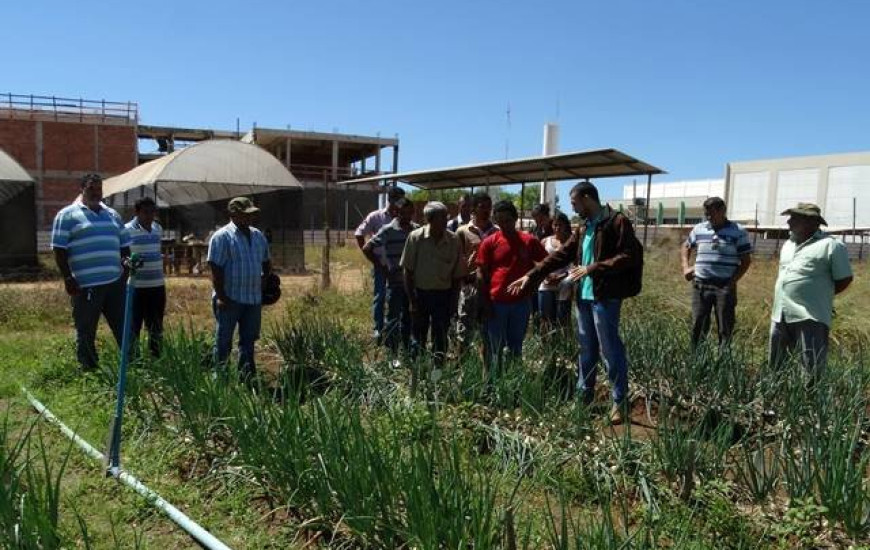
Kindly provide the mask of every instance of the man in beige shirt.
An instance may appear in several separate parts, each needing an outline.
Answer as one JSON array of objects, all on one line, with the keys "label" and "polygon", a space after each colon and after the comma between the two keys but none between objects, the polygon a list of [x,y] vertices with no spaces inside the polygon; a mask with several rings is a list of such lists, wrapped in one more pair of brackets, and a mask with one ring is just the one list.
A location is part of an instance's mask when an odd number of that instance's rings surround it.
[{"label": "man in beige shirt", "polygon": [[[462,352],[466,349],[472,340],[480,325],[480,308],[478,283],[476,275],[476,254],[481,241],[497,230],[497,226],[491,221],[492,201],[489,195],[484,192],[477,192],[471,199],[472,210],[470,223],[460,226],[456,233],[460,243],[460,250],[463,275],[459,297],[457,311],[456,334]],[[481,331],[481,336],[485,339],[486,331]]]},{"label": "man in beige shirt", "polygon": [[453,292],[464,272],[460,259],[460,246],[458,237],[447,230],[448,208],[440,202],[428,202],[423,211],[426,225],[411,232],[406,241],[400,264],[404,270],[406,291],[409,299],[416,350],[425,349],[430,327],[432,333],[433,353],[437,362],[443,363],[447,349],[447,336]]}]

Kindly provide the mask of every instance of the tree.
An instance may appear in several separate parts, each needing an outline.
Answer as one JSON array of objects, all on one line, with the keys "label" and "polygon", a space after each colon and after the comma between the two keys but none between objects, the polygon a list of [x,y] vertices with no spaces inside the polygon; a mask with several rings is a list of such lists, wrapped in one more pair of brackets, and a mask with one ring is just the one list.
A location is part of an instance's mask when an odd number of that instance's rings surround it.
[{"label": "tree", "polygon": [[516,190],[516,192],[510,192],[500,188],[494,195],[494,200],[510,200],[519,211],[521,207],[528,214],[534,206],[540,203],[540,184],[527,184],[524,191],[522,202],[520,196],[521,192],[521,188]]},{"label": "tree", "polygon": [[438,201],[448,205],[457,203],[460,197],[469,191],[462,189],[429,190],[416,188],[406,194],[406,197],[415,202],[421,202]]}]

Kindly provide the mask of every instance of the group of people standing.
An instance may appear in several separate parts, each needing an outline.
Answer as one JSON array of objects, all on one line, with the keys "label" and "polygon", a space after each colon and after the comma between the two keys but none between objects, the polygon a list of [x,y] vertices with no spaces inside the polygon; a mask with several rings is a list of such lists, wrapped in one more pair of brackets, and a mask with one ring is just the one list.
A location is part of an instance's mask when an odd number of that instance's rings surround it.
[{"label": "group of people standing", "polygon": [[[161,249],[163,231],[156,218],[156,202],[148,196],[140,198],[134,204],[134,216],[126,225],[119,214],[102,201],[102,178],[97,174],[87,174],[81,180],[80,194],[74,202],[59,211],[54,219],[51,241],[56,263],[63,277],[65,289],[70,298],[76,335],[76,351],[79,364],[87,371],[99,367],[95,340],[100,316],[104,317],[119,347],[123,340],[125,288],[131,268],[130,255],[136,254],[141,264],[136,266],[131,316],[132,350],[138,349],[136,341],[144,323],[148,333],[150,354],[160,356],[167,299]],[[254,345],[260,334],[263,281],[270,277],[271,267],[268,244],[263,234],[252,225],[253,217],[259,210],[248,197],[237,197],[227,203],[230,222],[215,232],[209,241],[208,260],[212,278],[212,309],[216,322],[214,360],[217,365],[225,365],[230,355],[234,333],[239,332],[239,372],[244,379],[255,373]]]},{"label": "group of people standing", "polygon": [[[493,202],[483,191],[460,198],[458,216],[448,221],[447,208],[440,202],[429,202],[424,209],[425,226],[415,227],[412,209],[400,188],[391,189],[387,207],[369,215],[356,231],[358,242],[373,266],[375,336],[393,350],[405,347],[415,354],[425,347],[427,332],[431,329],[435,359],[443,362],[452,317],[459,352],[465,351],[479,332],[486,366],[498,366],[505,355],[520,356],[530,319],[538,317],[545,332],[569,325],[572,302],[576,304],[579,348],[578,391],[585,404],[594,401],[598,362],[603,362],[610,382],[613,402],[611,421],[624,420],[628,398],[628,361],[619,329],[622,302],[641,291],[644,251],[627,216],[601,202],[595,185],[581,181],[570,190],[571,205],[582,221],[574,231],[565,213],[551,218],[546,204],[532,210],[537,226],[529,233],[517,229],[518,213],[512,202]],[[853,277],[844,243],[819,230],[826,223],[817,205],[801,203],[785,211],[791,236],[782,247],[771,318],[769,362],[779,366],[790,354],[797,354],[812,382],[825,368],[834,297],[848,287]],[[682,276],[692,284],[691,347],[696,351],[716,318],[720,348],[729,346],[736,322],[737,284],[751,266],[752,244],[744,227],[728,219],[725,200],[713,196],[703,204],[705,220],[693,227],[681,248]],[[386,313],[379,304],[378,279],[388,280]],[[384,220],[385,227],[372,224],[374,218]]]},{"label": "group of people standing", "polygon": [[[493,374],[507,356],[519,357],[534,309],[546,330],[556,334],[569,323],[572,300],[576,304],[578,341],[580,346],[578,391],[585,404],[594,400],[598,362],[604,362],[612,391],[611,421],[622,422],[628,401],[628,361],[619,329],[622,302],[641,292],[644,251],[627,216],[600,201],[596,186],[584,180],[572,188],[569,201],[582,220],[575,230],[564,213],[551,217],[545,204],[532,211],[538,226],[531,232],[518,230],[519,213],[511,201],[494,202],[484,191],[462,197],[458,217],[450,219],[448,208],[440,202],[428,202],[423,209],[424,226],[414,223],[415,207],[400,188],[389,189],[387,207],[370,213],[356,230],[357,242],[372,265],[374,336],[391,350],[431,354],[437,364],[445,362],[451,333],[461,354],[479,339],[486,368]],[[102,201],[102,178],[92,173],[81,179],[81,195],[57,213],[50,242],[72,306],[78,362],[88,370],[98,366],[95,338],[100,315],[104,316],[119,346],[122,340],[125,286],[132,252],[144,260],[136,275],[132,317],[133,336],[146,326],[151,354],[160,355],[166,296],[160,248],[162,231],[157,219],[154,199],[143,197],[134,204],[135,216],[127,223]],[[785,211],[791,236],[782,246],[771,316],[769,362],[777,364],[796,352],[812,380],[825,368],[834,297],[848,287],[853,277],[845,245],[819,229],[826,223],[817,205],[803,202]],[[255,373],[254,344],[260,334],[264,282],[273,278],[268,241],[252,224],[258,209],[248,197],[237,197],[228,202],[229,223],[212,234],[207,255],[212,279],[212,309],[216,322],[214,358],[217,365],[227,364],[235,332],[239,330],[239,371],[245,379]],[[727,218],[725,201],[715,196],[704,202],[705,220],[693,227],[681,249],[682,276],[692,283],[691,347],[696,350],[716,318],[720,347],[728,346],[734,332],[738,282],[751,266],[752,245],[745,229]]]}]

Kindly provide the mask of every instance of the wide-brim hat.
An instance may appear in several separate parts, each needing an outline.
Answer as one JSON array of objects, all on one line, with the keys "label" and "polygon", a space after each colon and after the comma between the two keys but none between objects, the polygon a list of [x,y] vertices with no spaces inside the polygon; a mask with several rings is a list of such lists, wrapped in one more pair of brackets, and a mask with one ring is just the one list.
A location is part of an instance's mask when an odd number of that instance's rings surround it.
[{"label": "wide-brim hat", "polygon": [[228,212],[235,214],[252,214],[260,211],[258,209],[248,197],[237,197],[230,200],[228,204]]},{"label": "wide-brim hat", "polygon": [[788,209],[782,212],[781,215],[799,215],[809,217],[818,218],[820,225],[828,225],[824,218],[822,217],[820,208],[818,205],[811,203],[802,203],[797,203],[797,206]]}]

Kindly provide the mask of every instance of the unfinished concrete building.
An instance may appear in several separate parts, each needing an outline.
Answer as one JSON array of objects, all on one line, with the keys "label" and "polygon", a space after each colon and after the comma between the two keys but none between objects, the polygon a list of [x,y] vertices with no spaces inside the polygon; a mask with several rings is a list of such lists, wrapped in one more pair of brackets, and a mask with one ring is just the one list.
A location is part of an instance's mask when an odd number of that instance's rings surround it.
[{"label": "unfinished concrete building", "polygon": [[91,172],[99,173],[105,178],[126,172],[138,164],[136,128],[138,120],[138,105],[131,102],[114,102],[26,95],[0,94],[0,149],[4,150],[24,168],[35,182],[35,213],[41,250],[45,250],[52,221],[57,211],[75,199],[79,192],[79,181],[84,174]]}]

